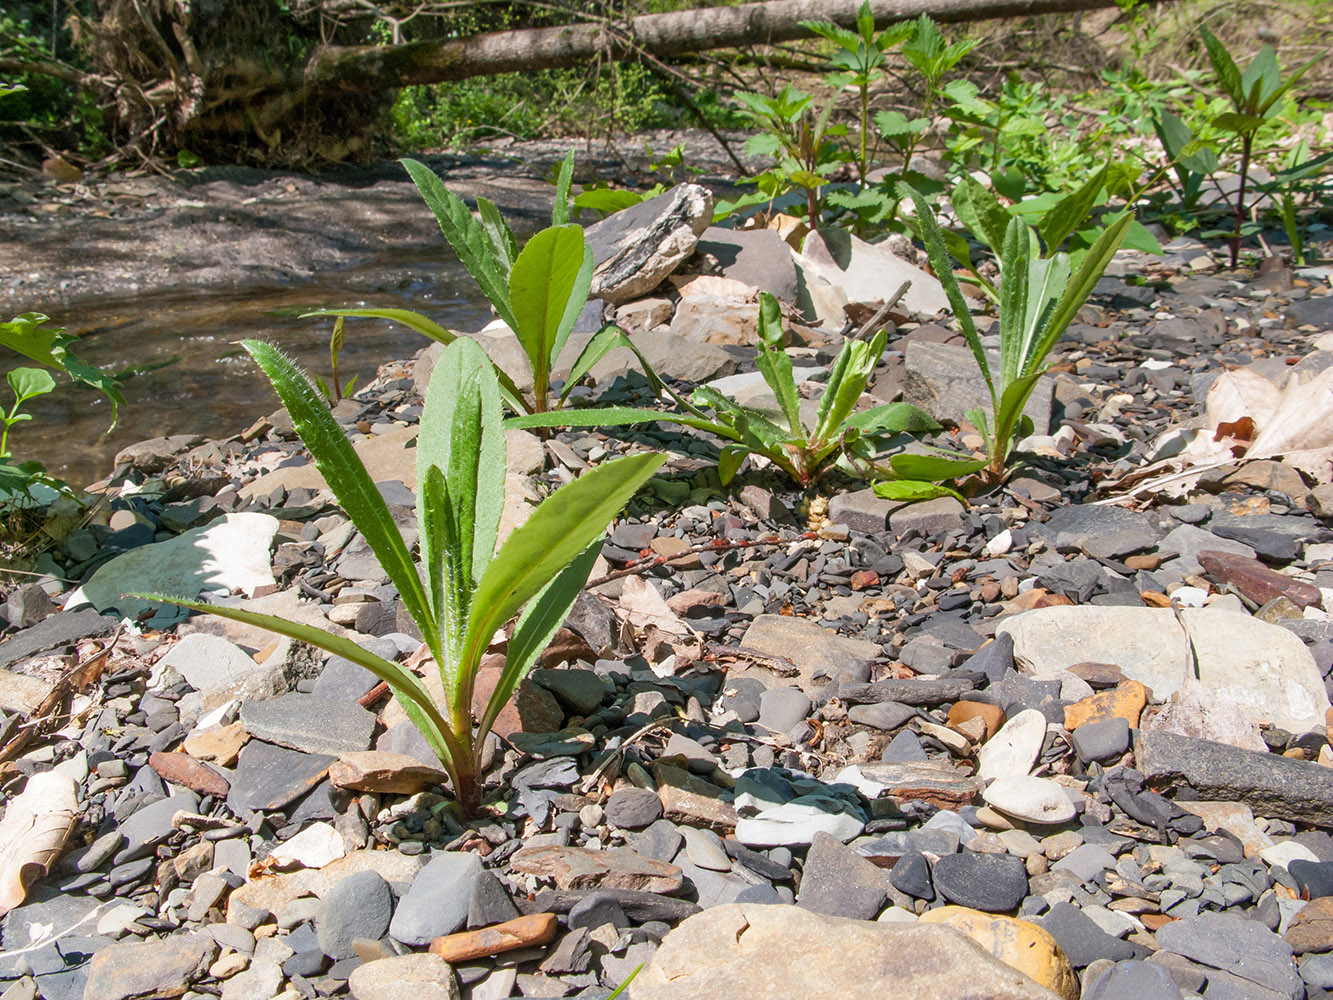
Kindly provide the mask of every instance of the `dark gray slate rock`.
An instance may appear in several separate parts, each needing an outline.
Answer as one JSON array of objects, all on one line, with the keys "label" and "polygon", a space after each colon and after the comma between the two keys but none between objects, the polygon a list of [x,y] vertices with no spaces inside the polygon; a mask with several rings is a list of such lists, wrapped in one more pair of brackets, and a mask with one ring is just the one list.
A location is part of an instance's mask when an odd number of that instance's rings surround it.
[{"label": "dark gray slate rock", "polygon": [[833,523],[844,525],[853,530],[869,533],[885,531],[889,514],[899,508],[901,504],[877,496],[871,488],[837,494],[829,501],[828,516]]},{"label": "dark gray slate rock", "polygon": [[934,864],[933,879],[935,891],[950,902],[986,912],[1007,913],[1014,911],[1027,893],[1028,887],[1027,872],[1022,860],[1012,855],[991,855],[967,852],[943,856]]},{"label": "dark gray slate rock", "polygon": [[896,730],[918,714],[918,709],[910,705],[897,702],[882,702],[880,703],[854,705],[849,709],[848,717],[851,722],[860,725],[865,725],[887,731]]},{"label": "dark gray slate rock", "polygon": [[521,915],[503,882],[491,872],[483,870],[475,882],[469,903],[467,925],[469,929],[501,923]]},{"label": "dark gray slate rock", "polygon": [[710,227],[703,232],[697,246],[697,252],[709,254],[717,260],[725,277],[756,287],[786,302],[795,302],[797,294],[797,274],[790,247],[774,229],[741,230]]},{"label": "dark gray slate rock", "polygon": [[650,921],[661,921],[674,924],[701,911],[701,907],[689,901],[638,890],[599,889],[595,890],[543,890],[532,902],[525,901],[521,908],[528,913],[548,912],[569,913],[575,905],[593,893],[610,896],[616,900],[632,922],[640,924]]},{"label": "dark gray slate rock", "polygon": [[1129,746],[1130,737],[1128,721],[1122,718],[1115,718],[1100,722],[1084,724],[1072,733],[1072,742],[1079,760],[1086,764],[1091,761],[1104,762],[1115,759],[1126,752]]},{"label": "dark gray slate rock", "polygon": [[[920,762],[928,761],[929,757],[922,746],[919,737],[909,730],[898,733],[886,746],[881,753],[881,761],[885,763],[897,763]],[[886,706],[870,706],[874,707],[888,707]]]},{"label": "dark gray slate rock", "polygon": [[248,816],[257,811],[267,812],[282,808],[317,785],[321,781],[336,758],[332,756],[301,753],[253,739],[241,750],[228,797],[228,804],[237,815]]},{"label": "dark gray slate rock", "polygon": [[1099,959],[1117,961],[1145,957],[1147,950],[1108,934],[1077,907],[1066,902],[1056,904],[1037,922],[1054,937],[1075,968],[1082,968]]},{"label": "dark gray slate rock", "polygon": [[1288,306],[1286,310],[1288,318],[1301,325],[1311,325],[1328,329],[1333,329],[1333,296],[1325,296],[1306,299],[1295,302]]},{"label": "dark gray slate rock", "polygon": [[813,836],[796,904],[814,912],[865,920],[873,919],[883,907],[887,896],[886,872],[827,833],[818,832]]},{"label": "dark gray slate rock", "polygon": [[474,854],[463,852],[446,852],[438,855],[418,873],[410,889],[400,901],[389,928],[391,935],[400,942],[415,947],[427,945],[436,937],[452,933],[459,929],[466,921],[474,886],[482,871],[480,858]]},{"label": "dark gray slate rock", "polygon": [[1206,912],[1194,917],[1171,922],[1158,930],[1156,937],[1161,948],[1243,980],[1297,1000],[1304,990],[1294,963],[1292,946],[1260,923],[1235,914]]},{"label": "dark gray slate rock", "polygon": [[893,867],[890,874],[890,881],[894,887],[912,897],[929,901],[935,898],[928,859],[922,853],[914,851],[903,855]]},{"label": "dark gray slate rock", "polygon": [[198,806],[198,796],[189,791],[184,791],[138,809],[121,825],[120,830],[125,839],[125,845],[115,856],[115,863],[119,865],[151,853],[154,847],[173,833],[172,819],[177,811],[194,812]]},{"label": "dark gray slate rock", "polygon": [[1181,1000],[1181,992],[1166,969],[1160,966],[1137,961],[1119,962],[1092,981],[1082,995],[1082,1000]]},{"label": "dark gray slate rock", "polygon": [[594,671],[581,668],[563,669],[536,669],[529,674],[534,682],[550,691],[561,705],[570,711],[582,715],[588,715],[599,707],[607,692],[606,685]]},{"label": "dark gray slate rock", "polygon": [[217,954],[217,946],[210,936],[199,934],[188,934],[148,940],[141,943],[119,943],[103,949],[93,957],[83,1000],[128,1000],[132,998],[171,997],[184,993],[188,984],[201,977]]},{"label": "dark gray slate rock", "polygon": [[1045,524],[1033,524],[1028,528],[1033,536],[1046,539],[1058,549],[1076,551],[1101,538],[1127,532],[1155,537],[1151,522],[1146,515],[1115,506],[1075,505],[1056,509]]},{"label": "dark gray slate rock", "polygon": [[568,924],[571,929],[583,928],[590,930],[609,923],[618,930],[622,930],[629,926],[629,920],[623,908],[613,895],[605,892],[593,892],[575,904],[568,912]]},{"label": "dark gray slate rock", "polygon": [[81,639],[98,637],[109,634],[119,624],[115,616],[104,616],[91,609],[78,611],[60,612],[19,633],[0,645],[0,668],[55,648],[73,643]]},{"label": "dark gray slate rock", "polygon": [[290,693],[273,699],[242,702],[240,720],[246,732],[258,739],[307,753],[334,755],[370,749],[375,722],[375,715],[354,702],[322,698],[312,694]]},{"label": "dark gray slate rock", "polygon": [[933,705],[957,701],[974,689],[971,679],[961,678],[936,678],[928,679],[914,678],[901,680],[888,680],[866,683],[839,683],[838,697],[848,704],[895,702],[910,705]]},{"label": "dark gray slate rock", "polygon": [[1333,862],[1313,862],[1303,859],[1293,859],[1286,867],[1301,888],[1307,891],[1310,899],[1333,895]]},{"label": "dark gray slate rock", "polygon": [[1158,731],[1140,733],[1135,744],[1136,766],[1153,786],[1186,784],[1204,800],[1240,801],[1250,805],[1256,815],[1300,821],[1324,827],[1333,826],[1333,771],[1313,763]]},{"label": "dark gray slate rock", "polygon": [[648,826],[661,818],[663,810],[659,796],[651,790],[632,787],[627,787],[618,790],[611,795],[604,807],[604,815],[607,821],[616,826],[626,829],[640,829]]},{"label": "dark gray slate rock", "polygon": [[670,863],[674,859],[681,846],[683,836],[677,827],[667,819],[657,819],[632,838],[631,845],[636,853],[643,857]]},{"label": "dark gray slate rock", "polygon": [[408,720],[394,726],[383,733],[376,739],[376,749],[405,755],[411,757],[428,766],[439,767],[438,758],[418,728]]},{"label": "dark gray slate rock", "polygon": [[695,251],[699,237],[712,221],[713,200],[710,191],[698,185],[688,184],[678,186],[656,197],[616,213],[588,228],[585,238],[593,253],[595,266],[590,295],[616,305],[650,292]]},{"label": "dark gray slate rock", "polygon": [[[904,386],[904,400],[925,410],[938,420],[955,424],[965,421],[968,410],[979,407],[989,412],[991,399],[974,357],[967,347],[913,340],[908,345],[906,353],[906,376]],[[1036,434],[1049,433],[1055,388],[1055,379],[1044,375],[1036,384],[1024,413],[1032,418]],[[989,360],[994,370],[998,368],[998,354]]]},{"label": "dark gray slate rock", "polygon": [[1008,671],[1014,668],[1015,664],[1013,653],[1013,636],[1008,632],[1000,634],[967,659],[961,666],[962,670],[985,674],[989,683],[996,683],[1002,680]]},{"label": "dark gray slate rock", "polygon": [[333,656],[324,667],[311,692],[316,697],[355,701],[376,686],[378,679],[373,673],[364,667],[340,656]]},{"label": "dark gray slate rock", "polygon": [[374,870],[365,870],[342,878],[323,896],[315,922],[320,947],[324,954],[336,960],[353,957],[356,952],[351,943],[357,938],[376,940],[383,936],[389,925],[393,909],[392,896],[388,883]]}]

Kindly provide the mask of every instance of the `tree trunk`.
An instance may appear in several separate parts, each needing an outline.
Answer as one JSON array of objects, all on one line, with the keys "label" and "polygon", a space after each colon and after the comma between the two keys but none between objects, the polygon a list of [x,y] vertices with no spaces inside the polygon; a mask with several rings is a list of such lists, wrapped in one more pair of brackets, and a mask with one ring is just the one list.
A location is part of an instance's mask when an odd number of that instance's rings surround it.
[{"label": "tree trunk", "polygon": [[[757,3],[643,15],[629,19],[624,30],[599,22],[491,33],[460,39],[416,42],[391,48],[368,46],[326,48],[315,56],[298,85],[312,92],[360,92],[368,89],[444,82],[500,73],[574,66],[600,55],[614,59],[632,58],[638,49],[659,57],[747,45],[779,43],[813,35],[801,22],[820,19],[853,28],[862,0],[768,0]],[[1116,6],[1115,0],[869,0],[878,27],[926,14],[943,23],[1070,12]]]}]

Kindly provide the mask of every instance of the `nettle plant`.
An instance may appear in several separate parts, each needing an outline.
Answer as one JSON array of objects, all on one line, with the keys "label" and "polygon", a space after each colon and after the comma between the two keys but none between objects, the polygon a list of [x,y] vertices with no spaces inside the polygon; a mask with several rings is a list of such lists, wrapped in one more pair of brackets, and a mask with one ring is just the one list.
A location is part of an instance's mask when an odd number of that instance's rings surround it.
[{"label": "nettle plant", "polygon": [[[418,628],[441,676],[445,703],[437,704],[421,680],[400,665],[374,655],[352,641],[280,617],[164,595],[139,595],[257,626],[351,659],[385,681],[442,763],[463,816],[475,816],[482,804],[481,750],[496,718],[553,634],[563,624],[592,567],[608,525],[666,458],[656,452],[619,458],[595,468],[548,496],[496,551],[505,487],[506,453],[501,410],[502,393],[490,361],[477,343],[462,337],[446,347],[434,371],[426,397],[417,444],[417,504],[421,573],[378,490],[318,390],[290,360],[271,344],[250,340],[242,343],[273,384],[330,489],[372,549]],[[472,714],[475,684],[482,657],[497,635],[514,618],[500,678],[479,719]]]},{"label": "nettle plant", "polygon": [[954,273],[941,228],[924,196],[904,184],[902,195],[914,201],[925,247],[984,380],[991,399],[990,412],[978,407],[966,415],[984,438],[985,455],[980,458],[942,451],[931,454],[896,454],[889,460],[891,479],[875,484],[875,493],[886,498],[909,500],[959,493],[942,482],[980,472],[988,485],[997,485],[1005,479],[1011,454],[1017,441],[1032,433],[1032,420],[1023,413],[1039,378],[1046,372],[1046,359],[1083,305],[1123,241],[1134,217],[1126,212],[1104,229],[1076,266],[1069,255],[1059,251],[1044,259],[1038,252],[1038,238],[1020,217],[1009,218],[1001,250],[1002,279],[999,291],[1000,353],[998,371],[994,371]]}]

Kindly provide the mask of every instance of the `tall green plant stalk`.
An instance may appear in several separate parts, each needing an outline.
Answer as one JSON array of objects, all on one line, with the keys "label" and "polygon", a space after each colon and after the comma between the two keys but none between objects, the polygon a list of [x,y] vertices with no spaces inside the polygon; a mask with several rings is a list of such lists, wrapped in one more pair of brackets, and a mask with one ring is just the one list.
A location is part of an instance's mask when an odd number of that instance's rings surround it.
[{"label": "tall green plant stalk", "polygon": [[[246,341],[242,344],[269,377],[327,483],[376,556],[420,632],[441,677],[445,704],[437,705],[420,679],[400,666],[315,627],[264,614],[161,595],[141,595],[261,627],[348,658],[385,681],[441,761],[464,817],[475,816],[481,805],[480,753],[496,718],[555,631],[563,624],[599,552],[605,528],[666,458],[658,453],[630,456],[603,464],[551,494],[496,551],[505,487],[506,466],[500,390],[490,361],[477,343],[461,338],[450,345],[439,358],[426,397],[417,444],[417,497],[421,574],[379,491],[316,389],[284,354],[265,342]],[[474,687],[482,658],[495,634],[515,617],[500,678],[479,719],[473,716]]]}]

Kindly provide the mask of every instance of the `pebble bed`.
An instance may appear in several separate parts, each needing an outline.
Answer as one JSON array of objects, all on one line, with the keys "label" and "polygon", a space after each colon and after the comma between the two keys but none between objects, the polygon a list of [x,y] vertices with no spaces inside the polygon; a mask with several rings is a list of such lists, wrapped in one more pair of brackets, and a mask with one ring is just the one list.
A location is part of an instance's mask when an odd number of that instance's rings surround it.
[{"label": "pebble bed", "polygon": [[[864,989],[863,932],[896,953],[894,996],[1011,996],[1149,1000],[1324,997],[1333,983],[1333,760],[1324,713],[1333,684],[1333,492],[1273,460],[1216,469],[1184,500],[1098,505],[1115,479],[1144,464],[1156,435],[1196,417],[1213,379],[1241,365],[1276,380],[1333,366],[1333,302],[1326,268],[1253,277],[1220,272],[1202,247],[1180,240],[1162,259],[1119,261],[1054,356],[1052,433],[1030,440],[1018,476],[967,508],[951,499],[900,506],[840,480],[805,492],[754,468],[725,491],[716,478],[716,441],[671,429],[510,437],[516,504],[615,454],[666,446],[675,456],[611,530],[591,586],[488,742],[486,817],[463,825],[428,748],[373,676],[353,663],[217,620],[164,613],[134,624],[69,599],[109,562],[117,590],[174,558],[158,546],[233,524],[235,552],[257,546],[271,580],[220,598],[357,636],[378,654],[419,667],[418,641],[366,544],[310,477],[308,459],[281,412],[226,440],[160,438],[122,452],[104,511],[87,524],[53,507],[46,577],[12,592],[0,657],[7,800],[43,774],[74,784],[79,820],[63,854],[0,924],[2,1000],[204,999],[605,997],[643,964],[630,997],[748,996],[833,996]],[[334,410],[365,453],[392,462],[421,412],[411,361],[384,365],[377,379]],[[1158,657],[1177,627],[1226,649],[1261,643],[1271,698]],[[871,391],[878,403],[902,393],[913,346],[958,343],[946,326],[902,321]],[[378,477],[398,522],[414,532],[410,479]],[[595,390],[608,403],[641,400],[646,384],[629,373]],[[41,729],[28,721],[62,684],[69,711]],[[741,958],[717,950],[740,918],[757,943]],[[1237,714],[1240,703],[1312,723],[1254,726]],[[827,365],[831,349],[810,343],[797,364]],[[817,968],[819,984],[799,986],[793,964]],[[940,432],[934,444],[965,446],[958,432]]]}]

